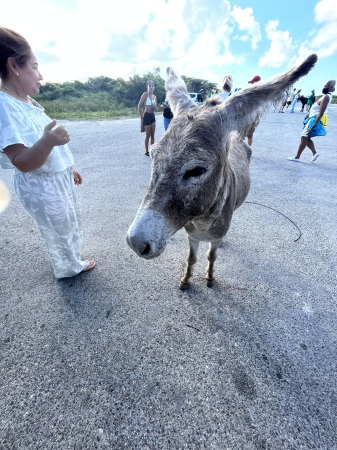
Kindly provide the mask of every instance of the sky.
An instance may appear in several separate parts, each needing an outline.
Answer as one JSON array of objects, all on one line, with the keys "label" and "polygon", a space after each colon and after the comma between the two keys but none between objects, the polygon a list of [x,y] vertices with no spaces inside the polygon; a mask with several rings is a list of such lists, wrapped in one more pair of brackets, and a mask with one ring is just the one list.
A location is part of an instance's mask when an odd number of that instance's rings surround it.
[{"label": "sky", "polygon": [[207,80],[220,85],[225,74],[232,74],[235,87],[245,88],[252,76],[259,75],[264,80],[286,71],[312,53],[317,53],[319,59],[315,68],[296,85],[306,95],[314,88],[318,94],[327,79],[337,79],[337,13],[336,0],[286,0],[280,1],[264,0],[72,0],[11,0],[1,9],[0,25],[15,30],[28,40],[37,58],[45,82],[84,81],[91,77],[105,76],[115,79],[120,77],[127,80],[136,74],[142,75],[159,67],[163,78],[169,65],[182,75]]}]

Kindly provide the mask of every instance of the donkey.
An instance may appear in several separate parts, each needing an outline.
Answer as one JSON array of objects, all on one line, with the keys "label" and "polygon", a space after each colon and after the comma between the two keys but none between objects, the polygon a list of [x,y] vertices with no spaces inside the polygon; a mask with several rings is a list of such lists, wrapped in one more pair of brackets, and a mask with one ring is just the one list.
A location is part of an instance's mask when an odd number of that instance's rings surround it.
[{"label": "donkey", "polygon": [[200,241],[209,242],[208,263],[206,274],[207,286],[212,287],[214,279],[213,271],[218,248],[229,229],[233,213],[246,199],[250,186],[250,174],[249,165],[252,149],[243,141],[250,129],[256,127],[269,106],[277,103],[285,90],[312,69],[317,61],[317,56],[313,53],[301,64],[270,81],[256,83],[223,100],[216,96],[206,100],[203,106],[197,106],[189,97],[184,80],[171,68],[167,69],[166,89],[169,102],[174,116],[168,129],[159,141],[150,148],[150,155],[152,160],[150,181],[143,200],[127,233],[127,243],[141,257],[147,259],[155,258],[162,253],[173,234],[183,227],[187,233],[189,242],[189,252],[185,271],[180,281],[180,289],[186,289],[190,283]]},{"label": "donkey", "polygon": [[298,101],[302,103],[301,113],[302,112],[304,111],[304,107],[306,106],[308,101],[308,97],[307,97],[303,95],[302,95],[298,97]]}]

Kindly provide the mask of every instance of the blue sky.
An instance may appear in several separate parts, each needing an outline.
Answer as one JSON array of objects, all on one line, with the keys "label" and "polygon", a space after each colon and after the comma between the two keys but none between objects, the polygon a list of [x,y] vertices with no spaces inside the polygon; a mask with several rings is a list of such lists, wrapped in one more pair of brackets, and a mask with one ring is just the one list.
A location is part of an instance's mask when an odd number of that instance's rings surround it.
[{"label": "blue sky", "polygon": [[28,39],[38,59],[45,81],[58,82],[76,80],[84,81],[90,77],[102,76],[127,78],[135,74],[143,74],[159,66],[163,77],[169,64],[182,74],[211,81],[220,84],[224,75],[230,73],[234,79],[234,87],[246,87],[249,79],[257,74],[266,79],[284,72],[314,51],[319,57],[316,68],[297,85],[306,95],[314,88],[318,94],[327,79],[337,78],[337,8],[334,0],[284,0],[280,2],[260,0],[124,0],[119,2],[106,0],[11,0],[1,12],[0,23],[21,33]]}]

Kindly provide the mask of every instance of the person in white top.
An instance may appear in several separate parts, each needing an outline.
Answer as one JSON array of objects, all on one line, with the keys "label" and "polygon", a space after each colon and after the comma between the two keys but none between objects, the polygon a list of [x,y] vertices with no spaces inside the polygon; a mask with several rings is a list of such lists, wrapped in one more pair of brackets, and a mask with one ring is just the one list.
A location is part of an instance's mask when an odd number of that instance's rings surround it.
[{"label": "person in white top", "polygon": [[220,98],[224,99],[231,95],[231,93],[233,85],[233,79],[231,75],[227,75],[223,78],[222,87],[222,92],[218,94],[217,94]]},{"label": "person in white top", "polygon": [[74,158],[67,144],[70,140],[68,132],[64,125],[57,125],[56,120],[52,120],[44,113],[44,109],[31,97],[39,93],[42,78],[36,58],[25,38],[12,30],[0,27],[0,77],[1,81],[0,94],[0,167],[4,169],[14,169],[13,183],[15,191],[24,207],[36,221],[47,247],[56,279],[70,277],[92,269],[95,265],[94,261],[83,260],[81,256],[82,232],[82,219],[74,185],[82,185],[82,178],[75,168]]},{"label": "person in white top", "polygon": [[323,95],[320,98],[311,108],[301,136],[301,139],[296,156],[286,158],[290,161],[298,162],[300,161],[300,157],[305,148],[307,147],[311,150],[312,154],[311,162],[314,162],[318,158],[319,154],[316,150],[313,140],[310,138],[317,136],[322,136],[326,135],[326,131],[321,122],[321,119],[328,109],[328,107],[332,100],[332,94],[335,90],[336,80],[328,80],[325,84],[322,90]]},{"label": "person in white top", "polygon": [[286,104],[287,103],[286,109],[290,106],[294,99],[296,94],[296,88],[294,88],[292,92],[291,90],[288,96],[287,100]]},{"label": "person in white top", "polygon": [[295,107],[298,101],[300,95],[301,89],[299,89],[295,95],[293,100],[292,102],[291,111],[289,112],[294,113]]},{"label": "person in white top", "polygon": [[155,87],[152,80],[147,80],[147,91],[143,93],[138,104],[138,110],[145,129],[145,155],[149,157],[149,142],[152,146],[155,140],[156,120],[155,115],[155,111],[157,111],[157,99],[153,92]]}]

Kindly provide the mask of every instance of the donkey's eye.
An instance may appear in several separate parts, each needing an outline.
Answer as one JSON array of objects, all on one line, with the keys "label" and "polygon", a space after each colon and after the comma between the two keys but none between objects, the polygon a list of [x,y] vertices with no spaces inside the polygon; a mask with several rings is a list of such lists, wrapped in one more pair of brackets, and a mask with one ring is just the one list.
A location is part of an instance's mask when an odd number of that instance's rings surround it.
[{"label": "donkey's eye", "polygon": [[186,171],[183,177],[184,180],[188,180],[191,178],[195,177],[199,177],[206,172],[206,169],[203,167],[194,167],[193,169]]}]

